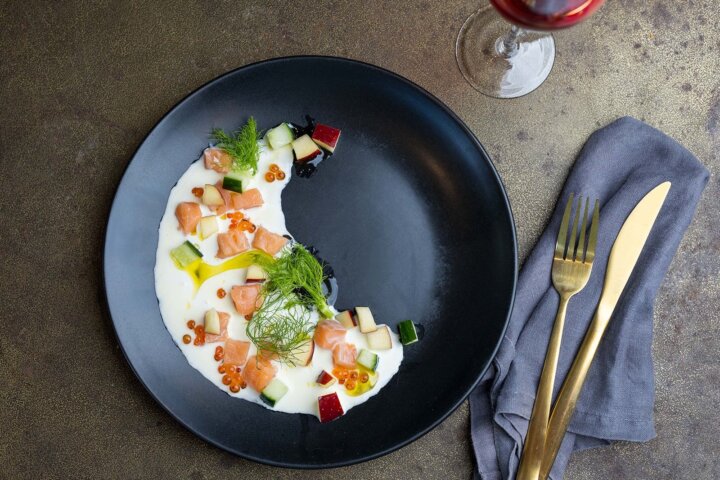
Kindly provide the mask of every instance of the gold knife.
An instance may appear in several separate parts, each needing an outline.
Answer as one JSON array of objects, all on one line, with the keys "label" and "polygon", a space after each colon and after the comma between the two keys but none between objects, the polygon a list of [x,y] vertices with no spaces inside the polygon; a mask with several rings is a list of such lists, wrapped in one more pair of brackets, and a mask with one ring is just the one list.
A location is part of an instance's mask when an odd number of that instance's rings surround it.
[{"label": "gold knife", "polygon": [[600,341],[610,320],[619,298],[627,283],[671,186],[671,182],[664,182],[655,187],[637,204],[624,223],[610,252],[603,289],[596,312],[569,372],[561,388],[549,420],[548,430],[540,474],[541,479],[547,479],[574,411],[577,400]]}]

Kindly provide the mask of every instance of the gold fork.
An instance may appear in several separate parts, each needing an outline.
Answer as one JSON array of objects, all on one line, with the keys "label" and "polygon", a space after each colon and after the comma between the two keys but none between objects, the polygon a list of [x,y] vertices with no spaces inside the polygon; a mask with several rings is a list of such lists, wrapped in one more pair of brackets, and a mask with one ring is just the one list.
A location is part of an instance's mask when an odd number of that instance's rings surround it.
[{"label": "gold fork", "polygon": [[563,215],[554,254],[552,269],[552,282],[560,297],[560,301],[549,343],[530,420],[517,476],[517,480],[537,480],[539,477],[551,408],[552,396],[567,306],[570,298],[583,289],[587,283],[591,273],[597,240],[599,216],[599,204],[596,199],[586,245],[587,218],[590,199],[586,199],[581,225],[578,233],[578,225],[583,199],[579,198],[573,222],[570,226],[570,240],[566,242],[569,223],[575,195],[571,193]]}]

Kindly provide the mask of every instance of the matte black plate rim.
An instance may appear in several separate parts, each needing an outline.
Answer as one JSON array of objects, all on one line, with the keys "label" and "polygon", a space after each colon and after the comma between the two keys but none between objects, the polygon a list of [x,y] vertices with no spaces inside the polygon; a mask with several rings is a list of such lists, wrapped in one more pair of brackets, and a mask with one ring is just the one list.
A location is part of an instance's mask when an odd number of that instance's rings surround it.
[{"label": "matte black plate rim", "polygon": [[[225,451],[259,463],[275,467],[311,470],[342,467],[357,464],[384,456],[409,444],[420,438],[435,428],[454,412],[465,401],[484,375],[498,351],[508,325],[514,304],[517,284],[518,270],[517,237],[513,213],[504,185],[490,157],[475,135],[455,113],[434,95],[405,77],[378,66],[361,61],[340,57],[316,55],[298,55],[272,58],[250,63],[229,71],[203,84],[178,101],[169,111],[165,113],[139,144],[125,168],[115,191],[103,237],[102,278],[105,306],[112,323],[115,336],[121,350],[133,373],[153,399],[172,417],[185,428],[203,440]],[[378,452],[351,460],[320,465],[309,465],[275,461],[232,450],[191,427],[180,417],[175,414],[145,382],[138,372],[120,340],[116,325],[109,308],[105,267],[107,253],[107,228],[112,218],[117,197],[117,193],[125,179],[127,171],[138,152],[155,131],[161,128],[168,117],[185,102],[201,92],[208,86],[240,71],[249,70],[261,65],[291,61],[297,59],[329,59],[334,61],[358,64],[393,77],[424,94],[455,121],[484,155],[499,187],[512,230],[513,274],[512,288],[509,306],[500,337],[490,358],[479,374],[476,380],[458,400],[445,412],[426,428],[412,435],[393,446]]]}]

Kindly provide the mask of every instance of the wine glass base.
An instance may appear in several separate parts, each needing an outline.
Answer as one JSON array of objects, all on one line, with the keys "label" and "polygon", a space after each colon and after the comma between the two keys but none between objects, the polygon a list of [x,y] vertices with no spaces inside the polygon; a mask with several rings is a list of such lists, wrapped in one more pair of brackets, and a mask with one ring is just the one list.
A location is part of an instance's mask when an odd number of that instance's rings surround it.
[{"label": "wine glass base", "polygon": [[552,35],[546,33],[530,31],[523,31],[518,40],[518,49],[511,57],[500,56],[497,48],[502,39],[509,31],[511,27],[490,5],[477,11],[466,20],[459,33],[456,45],[456,57],[460,71],[468,82],[478,91],[489,96],[499,98],[514,98],[528,94],[540,86],[550,73],[555,59],[555,45]]}]

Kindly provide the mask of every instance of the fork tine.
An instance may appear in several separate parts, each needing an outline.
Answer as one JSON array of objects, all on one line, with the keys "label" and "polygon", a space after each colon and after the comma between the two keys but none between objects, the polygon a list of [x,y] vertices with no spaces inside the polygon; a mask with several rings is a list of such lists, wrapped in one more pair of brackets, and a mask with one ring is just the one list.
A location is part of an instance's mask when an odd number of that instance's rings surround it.
[{"label": "fork tine", "polygon": [[571,214],[574,197],[574,193],[571,193],[566,206],[562,219],[555,250],[555,256],[560,258],[564,258],[564,254],[566,245],[566,239],[568,227],[569,219]]},{"label": "fork tine", "polygon": [[568,244],[566,258],[572,260],[574,259],[574,257],[576,246],[576,238],[581,207],[582,205],[582,196],[578,196],[578,203],[575,214],[574,220],[571,226],[571,235],[570,240]]},{"label": "fork tine", "polygon": [[[589,196],[585,202],[585,206],[584,211],[582,217],[582,221],[580,229],[578,246],[574,257],[573,261],[578,260],[576,261],[584,262],[584,255],[585,239],[587,232],[587,221],[589,205]],[[578,208],[582,208],[582,202],[579,203]]]},{"label": "fork tine", "polygon": [[585,263],[592,263],[594,259],[595,254],[595,250],[597,242],[599,221],[599,201],[596,199],[590,230],[587,251],[586,256]]}]

